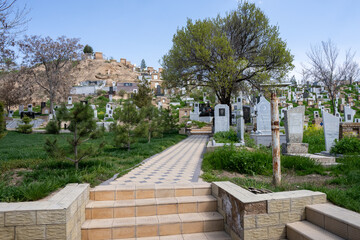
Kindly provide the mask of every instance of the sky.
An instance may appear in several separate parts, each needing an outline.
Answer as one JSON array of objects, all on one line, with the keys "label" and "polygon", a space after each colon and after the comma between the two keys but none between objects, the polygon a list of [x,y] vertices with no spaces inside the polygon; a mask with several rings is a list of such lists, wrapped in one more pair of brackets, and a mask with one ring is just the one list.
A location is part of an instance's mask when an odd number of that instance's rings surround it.
[{"label": "sky", "polygon": [[[29,22],[25,34],[47,36],[54,38],[61,36],[80,38],[83,45],[88,44],[97,52],[102,52],[108,58],[120,59],[125,58],[134,64],[140,65],[141,60],[145,59],[147,65],[157,68],[161,66],[159,62],[172,46],[172,38],[178,28],[185,26],[188,18],[195,20],[215,17],[219,14],[224,17],[228,12],[236,9],[238,0],[125,0],[63,0],[59,1],[51,0],[17,0],[17,6],[20,7],[26,4],[29,10]],[[289,75],[296,75],[297,81],[301,79],[302,64],[307,62],[306,53],[310,51],[310,46],[319,44],[330,39],[336,44],[340,51],[340,57],[344,56],[346,50],[350,49],[356,53],[356,61],[360,64],[360,1],[355,0],[251,0],[261,9],[270,20],[271,25],[279,26],[280,37],[286,42],[287,46],[294,58],[295,69]]]}]

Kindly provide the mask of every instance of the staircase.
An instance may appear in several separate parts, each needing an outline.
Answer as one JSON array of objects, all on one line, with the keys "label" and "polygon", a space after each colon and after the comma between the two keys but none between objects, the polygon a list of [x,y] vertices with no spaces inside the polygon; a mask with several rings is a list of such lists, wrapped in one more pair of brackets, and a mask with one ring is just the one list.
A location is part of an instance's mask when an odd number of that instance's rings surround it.
[{"label": "staircase", "polygon": [[360,240],[360,214],[331,204],[318,204],[314,205],[306,206],[306,221],[303,221],[287,224],[287,236],[289,240],[308,239],[321,240],[319,239],[334,240],[346,239],[355,240]]},{"label": "staircase", "polygon": [[193,135],[208,135],[212,134],[212,127],[211,125],[207,125],[201,128],[191,128],[190,130],[190,134]]},{"label": "staircase", "polygon": [[195,183],[193,184],[183,184],[167,185],[163,184],[153,185],[118,185],[98,186],[90,191],[90,200],[85,209],[86,220],[82,226],[82,240],[125,239],[163,239],[230,240],[231,238],[223,231],[224,227],[224,220],[221,214],[217,213],[217,199],[211,195],[211,185],[207,183]]}]

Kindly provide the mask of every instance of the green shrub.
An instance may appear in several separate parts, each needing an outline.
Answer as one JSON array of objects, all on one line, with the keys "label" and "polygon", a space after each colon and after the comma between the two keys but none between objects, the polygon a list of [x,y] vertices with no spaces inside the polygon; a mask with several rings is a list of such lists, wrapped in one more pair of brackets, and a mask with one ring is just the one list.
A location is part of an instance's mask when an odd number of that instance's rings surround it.
[{"label": "green shrub", "polygon": [[198,126],[196,127],[201,128],[207,125],[207,123],[193,120],[192,123],[192,124]]},{"label": "green shrub", "polygon": [[303,137],[303,142],[309,144],[309,153],[318,153],[326,150],[325,147],[325,141],[324,137],[323,128],[322,127],[318,127],[314,125],[310,125],[304,132]]},{"label": "green shrub", "polygon": [[19,124],[17,128],[16,128],[18,132],[26,134],[32,133],[32,126],[34,125],[30,124],[31,120],[28,116],[24,116],[22,120],[22,123],[24,124]]},{"label": "green shrub", "polygon": [[216,142],[221,143],[235,143],[239,142],[237,137],[237,133],[232,129],[231,129],[228,131],[218,132],[214,134],[214,138]]},{"label": "green shrub", "polygon": [[358,138],[354,137],[345,137],[340,140],[341,141],[335,140],[335,144],[331,149],[331,153],[340,154],[360,154],[360,141]]},{"label": "green shrub", "polygon": [[325,171],[324,167],[319,164],[312,159],[306,157],[296,156],[292,156],[282,155],[281,158],[281,165],[283,168],[295,170],[296,171],[298,175],[305,175],[313,173],[323,174]]},{"label": "green shrub", "polygon": [[54,120],[50,120],[46,126],[46,133],[49,134],[59,134],[60,130],[59,131],[58,123]]},{"label": "green shrub", "polygon": [[257,146],[254,139],[250,138],[250,134],[248,133],[244,133],[244,138],[246,148],[247,147],[254,148],[258,147]]}]

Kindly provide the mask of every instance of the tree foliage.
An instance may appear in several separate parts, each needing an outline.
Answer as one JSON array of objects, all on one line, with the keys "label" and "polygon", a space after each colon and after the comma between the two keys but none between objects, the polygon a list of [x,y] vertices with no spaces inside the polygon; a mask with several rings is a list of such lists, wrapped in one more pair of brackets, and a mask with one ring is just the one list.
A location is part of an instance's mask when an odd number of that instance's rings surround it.
[{"label": "tree foliage", "polygon": [[27,77],[23,75],[23,71],[13,71],[11,72],[5,72],[0,75],[0,99],[4,104],[6,108],[8,113],[9,113],[11,107],[21,104],[25,104],[29,101],[31,96],[34,91],[34,89],[31,83]]},{"label": "tree foliage", "polygon": [[142,59],[141,62],[140,66],[142,71],[143,70],[147,67],[147,66],[144,59]]},{"label": "tree foliage", "polygon": [[138,123],[139,123],[140,117],[139,113],[136,108],[135,104],[131,101],[125,101],[123,105],[115,110],[114,117],[115,119],[120,121],[120,123],[115,126],[115,137],[114,141],[116,146],[119,147],[126,147],[129,151],[131,147],[131,145],[135,140],[135,129]]},{"label": "tree foliage", "polygon": [[162,120],[159,111],[156,107],[152,105],[147,105],[149,106],[143,106],[140,111],[140,116],[141,120],[139,125],[136,127],[135,132],[136,130],[138,136],[146,137],[148,139],[148,143],[152,142],[150,138],[158,136],[163,133],[162,132],[163,128],[161,120]]},{"label": "tree foliage", "polygon": [[163,78],[173,87],[186,87],[191,88],[195,86],[204,86],[212,88],[221,103],[230,105],[232,94],[238,91],[241,83],[246,82],[256,86],[260,83],[270,79],[271,78],[280,79],[293,67],[291,63],[294,58],[286,47],[286,43],[280,38],[278,27],[270,25],[269,20],[262,11],[253,4],[246,2],[241,2],[235,11],[230,12],[223,19],[219,16],[213,19],[195,20],[197,21],[188,20],[186,27],[179,29],[173,38],[173,45],[169,52],[164,56],[162,65],[164,69]]},{"label": "tree foliage", "polygon": [[360,71],[359,66],[354,60],[355,54],[349,50],[346,53],[345,59],[343,63],[339,63],[338,57],[339,55],[339,51],[335,44],[331,40],[325,41],[327,42],[322,41],[320,45],[312,46],[310,50],[307,54],[309,61],[308,66],[304,66],[303,73],[305,79],[310,79],[314,81],[324,83],[325,87],[329,94],[333,109],[333,113],[335,114],[335,103],[336,95],[339,91],[341,85],[345,83],[346,80],[351,81],[356,79],[360,75]]},{"label": "tree foliage", "polygon": [[140,108],[151,105],[152,98],[153,94],[148,82],[147,81],[143,79],[143,81],[139,84],[138,85],[138,92],[133,95],[133,99],[136,106]]},{"label": "tree foliage", "polygon": [[74,80],[69,76],[72,66],[71,61],[78,60],[80,59],[82,46],[77,38],[68,38],[64,36],[59,37],[55,40],[50,37],[43,37],[34,35],[36,36],[25,36],[23,40],[18,41],[20,52],[24,54],[23,63],[25,66],[30,67],[28,70],[28,74],[32,76],[33,83],[37,84],[45,91],[49,98],[50,102],[50,110],[53,114],[53,105],[56,98],[69,91]]},{"label": "tree foliage", "polygon": [[83,50],[84,53],[87,54],[92,54],[93,52],[93,48],[91,46],[87,45],[86,44]]},{"label": "tree foliage", "polygon": [[29,117],[25,115],[22,120],[22,123],[17,126],[16,130],[21,133],[28,134],[32,133],[32,129],[33,125],[29,123],[32,121]]},{"label": "tree foliage", "polygon": [[5,136],[6,128],[4,116],[4,106],[2,102],[0,102],[0,139]]}]

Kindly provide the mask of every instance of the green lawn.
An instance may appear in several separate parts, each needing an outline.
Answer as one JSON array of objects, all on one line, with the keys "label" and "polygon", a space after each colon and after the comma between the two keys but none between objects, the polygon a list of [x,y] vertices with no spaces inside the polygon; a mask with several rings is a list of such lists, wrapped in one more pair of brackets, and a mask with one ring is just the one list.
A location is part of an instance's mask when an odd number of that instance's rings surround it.
[{"label": "green lawn", "polygon": [[40,199],[48,195],[48,194],[69,183],[76,183],[87,182],[94,186],[110,178],[116,173],[125,174],[127,170],[147,158],[166,149],[167,148],[184,139],[187,136],[176,134],[168,134],[161,138],[155,138],[148,144],[146,139],[140,139],[132,145],[132,150],[115,148],[113,145],[113,133],[106,133],[102,139],[91,140],[86,144],[99,144],[104,141],[105,146],[99,155],[86,159],[82,160],[79,165],[79,170],[76,172],[73,163],[64,159],[53,159],[48,156],[44,149],[45,138],[58,138],[59,146],[67,146],[67,140],[72,134],[51,135],[47,134],[31,134],[27,135],[14,132],[8,132],[6,136],[0,140],[0,201],[28,201]]}]

